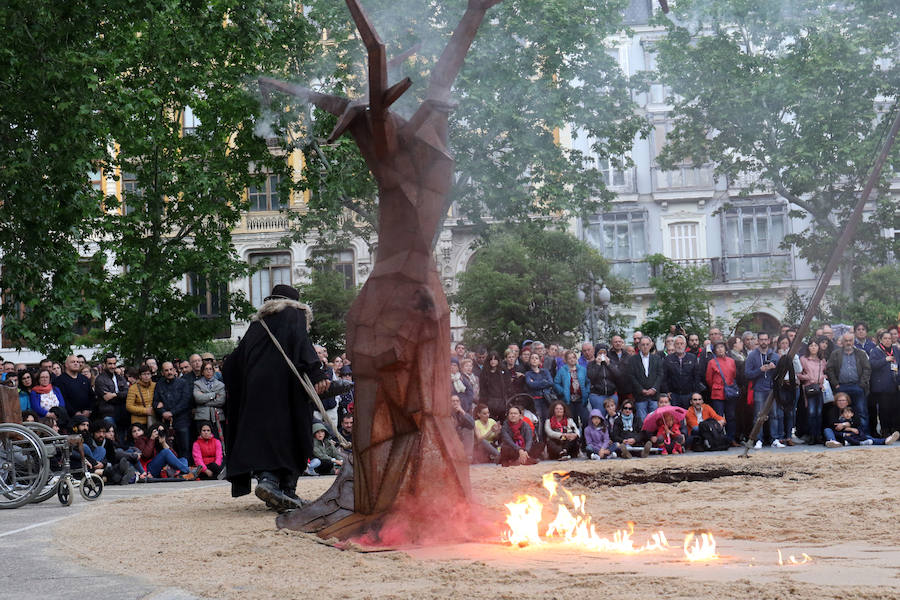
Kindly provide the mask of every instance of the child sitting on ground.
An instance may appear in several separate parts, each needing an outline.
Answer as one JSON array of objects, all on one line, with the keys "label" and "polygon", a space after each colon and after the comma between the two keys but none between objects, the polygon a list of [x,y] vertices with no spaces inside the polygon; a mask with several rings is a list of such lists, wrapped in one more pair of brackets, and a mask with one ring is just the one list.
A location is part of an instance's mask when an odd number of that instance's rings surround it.
[{"label": "child sitting on ground", "polygon": [[855,414],[852,406],[848,405],[843,408],[840,416],[834,427],[835,436],[838,441],[842,441],[846,445],[857,446],[864,445],[889,445],[895,442],[900,436],[896,431],[887,438],[875,438],[861,432],[861,423],[859,417]]},{"label": "child sitting on ground", "polygon": [[[314,469],[316,474],[323,475],[329,475],[333,474],[342,466],[343,462],[342,456],[332,440],[327,437],[327,431],[325,425],[319,422],[313,424],[312,428],[313,436],[313,453],[315,458],[310,461],[310,469]],[[315,460],[319,461],[318,466],[312,466]]]},{"label": "child sitting on ground", "polygon": [[593,409],[590,414],[590,423],[585,429],[584,433],[587,451],[588,454],[592,460],[597,460],[609,458],[615,458],[618,456],[610,450],[611,442],[607,422],[603,417],[603,411],[597,409]]},{"label": "child sitting on ground", "polygon": [[680,424],[675,421],[671,414],[667,413],[658,422],[658,429],[656,434],[658,446],[662,455],[675,454],[679,454],[683,453],[683,448],[681,444],[683,440],[680,430]]}]

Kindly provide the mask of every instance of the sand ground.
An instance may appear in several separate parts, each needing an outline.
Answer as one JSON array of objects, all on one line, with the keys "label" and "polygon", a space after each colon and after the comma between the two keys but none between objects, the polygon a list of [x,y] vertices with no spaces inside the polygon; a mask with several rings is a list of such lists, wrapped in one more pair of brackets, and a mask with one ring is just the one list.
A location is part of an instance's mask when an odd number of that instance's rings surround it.
[{"label": "sand ground", "polygon": [[[366,553],[339,550],[319,542],[315,536],[275,530],[274,517],[254,496],[233,499],[221,488],[137,498],[93,506],[59,526],[59,550],[93,567],[128,575],[140,572],[152,580],[173,582],[203,597],[235,599],[304,598],[567,598],[744,598],[753,599],[900,598],[900,519],[897,499],[900,447],[757,453],[749,459],[720,454],[609,461],[546,462],[530,467],[503,468],[486,465],[472,468],[473,494],[492,516],[502,517],[502,504],[525,492],[546,499],[541,483],[543,473],[560,469],[578,471],[566,488],[587,496],[587,509],[601,534],[610,534],[632,520],[639,544],[653,531],[663,529],[673,547],[667,552],[631,556],[588,553],[555,544],[515,549],[490,538],[479,542]],[[723,468],[743,473],[708,481],[604,485],[627,474],[650,474],[671,468],[704,471]],[[690,531],[714,533],[721,559],[701,565],[684,562],[681,540]],[[301,478],[297,492],[312,499],[328,487],[333,478]],[[778,566],[777,549],[785,556],[807,553],[813,562],[800,566]],[[97,522],[106,531],[126,532],[117,536],[95,536]]]}]

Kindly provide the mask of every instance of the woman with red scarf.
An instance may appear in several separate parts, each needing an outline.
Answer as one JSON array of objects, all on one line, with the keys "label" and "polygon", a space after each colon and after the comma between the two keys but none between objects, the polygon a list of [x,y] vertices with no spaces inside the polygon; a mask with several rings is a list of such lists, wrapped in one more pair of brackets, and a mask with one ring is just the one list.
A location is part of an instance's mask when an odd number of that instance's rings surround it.
[{"label": "woman with red scarf", "polygon": [[504,466],[536,464],[543,449],[542,445],[536,441],[532,425],[523,419],[521,409],[515,405],[511,405],[507,412],[507,417],[501,429],[500,463]]},{"label": "woman with red scarf", "polygon": [[570,416],[566,404],[560,401],[556,401],[550,405],[550,418],[546,421],[544,426],[547,444],[548,457],[552,460],[567,460],[578,456],[580,443],[580,432],[575,422]]},{"label": "woman with red scarf", "polygon": [[63,397],[59,389],[51,384],[51,376],[50,371],[43,369],[38,373],[38,384],[33,386],[30,391],[30,399],[31,409],[41,417],[45,417],[51,408],[57,407],[64,408],[66,407]]}]

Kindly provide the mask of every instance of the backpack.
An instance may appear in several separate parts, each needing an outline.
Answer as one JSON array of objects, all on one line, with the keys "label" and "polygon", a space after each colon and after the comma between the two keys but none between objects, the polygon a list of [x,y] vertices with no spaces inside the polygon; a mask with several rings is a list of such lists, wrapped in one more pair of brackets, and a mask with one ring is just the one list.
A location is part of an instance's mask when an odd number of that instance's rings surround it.
[{"label": "backpack", "polygon": [[698,434],[701,441],[699,445],[701,446],[700,450],[705,451],[718,451],[730,449],[730,443],[727,438],[724,428],[719,422],[714,419],[706,419],[699,424],[698,428],[699,432]]}]

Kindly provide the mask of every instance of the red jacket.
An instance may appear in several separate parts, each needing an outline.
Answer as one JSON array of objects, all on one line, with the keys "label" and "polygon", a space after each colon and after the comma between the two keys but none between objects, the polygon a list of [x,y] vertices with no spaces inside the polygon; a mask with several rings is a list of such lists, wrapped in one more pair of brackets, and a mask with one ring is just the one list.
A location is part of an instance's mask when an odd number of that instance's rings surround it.
[{"label": "red jacket", "polygon": [[[705,377],[706,382],[710,391],[710,399],[715,400],[725,400],[723,379],[718,370],[715,360],[710,359],[707,365]],[[734,385],[736,378],[736,366],[735,361],[726,355],[725,357],[717,357],[722,372],[728,385]]]},{"label": "red jacket", "polygon": [[220,465],[222,464],[223,455],[221,442],[217,439],[213,437],[208,440],[199,437],[194,443],[192,449],[192,454],[195,465],[201,465],[206,466],[214,463]]},{"label": "red jacket", "polygon": [[[699,426],[699,422],[692,406],[687,409],[687,413],[685,416],[685,420],[688,432]],[[724,421],[723,417],[717,414],[711,406],[704,404],[702,407],[702,420],[706,420],[711,418],[720,421]]]}]

